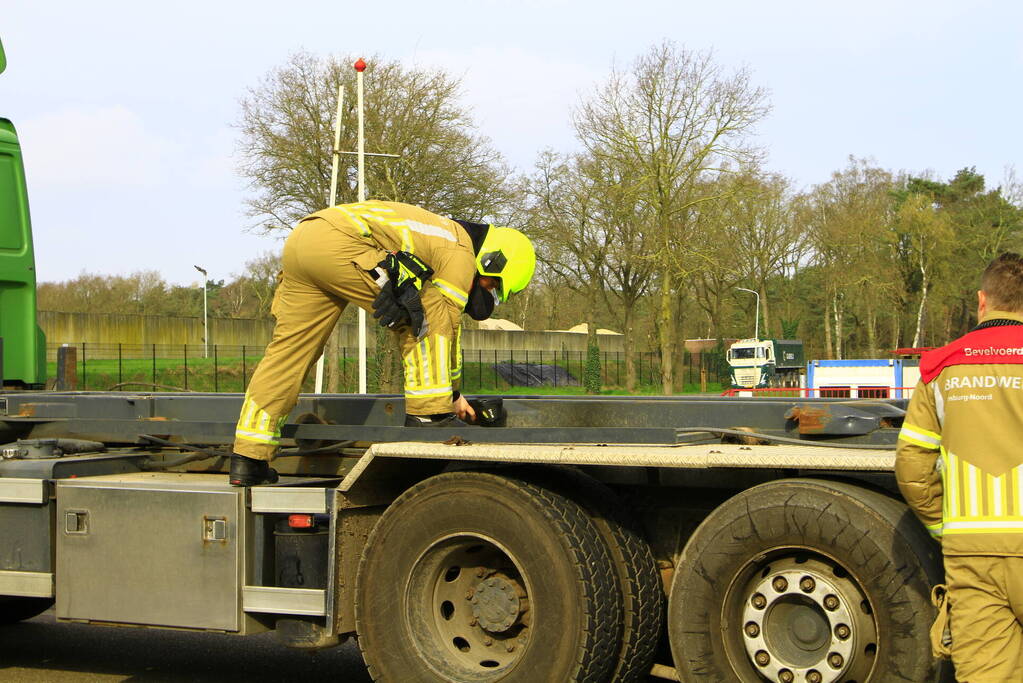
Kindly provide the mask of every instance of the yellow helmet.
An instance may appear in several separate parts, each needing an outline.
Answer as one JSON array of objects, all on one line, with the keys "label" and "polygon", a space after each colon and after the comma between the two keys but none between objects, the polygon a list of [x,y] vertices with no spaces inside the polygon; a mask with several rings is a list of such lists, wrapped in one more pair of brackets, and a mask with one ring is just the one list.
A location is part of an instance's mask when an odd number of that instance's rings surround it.
[{"label": "yellow helmet", "polygon": [[534,274],[536,263],[535,251],[529,239],[517,229],[490,225],[476,258],[477,271],[481,275],[499,278],[501,284],[498,289],[500,300],[504,303],[511,294],[519,292],[527,286]]}]

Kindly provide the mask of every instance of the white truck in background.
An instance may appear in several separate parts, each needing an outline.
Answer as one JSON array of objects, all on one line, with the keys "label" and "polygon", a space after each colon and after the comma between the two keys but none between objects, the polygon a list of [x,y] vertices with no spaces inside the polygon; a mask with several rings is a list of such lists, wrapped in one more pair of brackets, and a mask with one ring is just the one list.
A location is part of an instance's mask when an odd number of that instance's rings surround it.
[{"label": "white truck in background", "polygon": [[731,384],[735,388],[799,387],[801,371],[805,361],[802,341],[796,340],[752,339],[737,340],[729,348],[726,354],[726,358],[731,368]]}]

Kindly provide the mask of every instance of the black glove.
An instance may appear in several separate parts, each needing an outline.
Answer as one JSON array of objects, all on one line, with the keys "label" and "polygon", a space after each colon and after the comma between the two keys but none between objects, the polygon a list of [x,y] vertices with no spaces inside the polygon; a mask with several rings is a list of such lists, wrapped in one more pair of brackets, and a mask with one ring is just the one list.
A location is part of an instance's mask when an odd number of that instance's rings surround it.
[{"label": "black glove", "polygon": [[412,334],[418,339],[422,339],[428,332],[428,327],[420,296],[420,292],[423,282],[433,275],[433,270],[416,256],[407,252],[400,251],[390,253],[377,265],[387,274],[388,280],[382,287],[373,304],[374,316],[382,326],[392,329],[406,325],[411,327]]}]

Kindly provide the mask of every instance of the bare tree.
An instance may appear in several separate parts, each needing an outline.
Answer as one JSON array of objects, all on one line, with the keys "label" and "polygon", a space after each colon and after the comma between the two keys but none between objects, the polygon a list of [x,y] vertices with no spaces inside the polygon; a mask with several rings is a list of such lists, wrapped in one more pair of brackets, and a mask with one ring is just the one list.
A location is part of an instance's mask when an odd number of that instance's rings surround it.
[{"label": "bare tree", "polygon": [[[404,67],[398,63],[371,56],[365,75],[366,120],[365,127],[367,149],[400,155],[398,159],[370,159],[365,172],[368,197],[410,203],[441,214],[476,220],[504,213],[510,200],[509,171],[490,141],[477,133],[467,109],[459,101],[459,82],[443,71]],[[342,150],[356,149],[356,113],[354,58],[297,53],[268,75],[241,100],[240,172],[255,193],[248,202],[249,214],[257,220],[255,228],[265,231],[288,229],[299,219],[326,206],[329,200],[333,131],[338,86],[343,84],[348,94],[342,114]],[[340,160],[338,203],[357,201],[355,158],[347,155]],[[391,369],[396,344],[389,336],[379,337],[385,370],[381,375],[384,391],[396,388]],[[333,352],[327,359],[328,390],[338,386],[337,358]],[[337,348],[336,337],[328,348]]]},{"label": "bare tree", "polygon": [[656,266],[659,290],[658,324],[663,388],[666,394],[674,391],[673,362],[676,351],[676,302],[679,286],[687,283],[699,265],[688,248],[695,228],[693,213],[698,205],[718,197],[702,193],[709,178],[727,171],[728,164],[745,163],[757,157],[757,151],[746,143],[746,135],[768,111],[765,91],[752,85],[748,71],[741,69],[727,75],[714,61],[711,52],[695,52],[664,41],[636,60],[629,72],[614,70],[605,85],[579,108],[574,118],[577,134],[591,156],[630,170],[642,189],[637,199],[648,207],[656,234],[643,258],[652,259]]},{"label": "bare tree", "polygon": [[537,248],[539,259],[560,287],[570,290],[584,300],[589,346],[596,346],[597,305],[606,287],[609,244],[606,222],[600,212],[602,188],[591,161],[580,155],[562,157],[549,150],[540,154],[533,176],[526,183],[528,230]]}]

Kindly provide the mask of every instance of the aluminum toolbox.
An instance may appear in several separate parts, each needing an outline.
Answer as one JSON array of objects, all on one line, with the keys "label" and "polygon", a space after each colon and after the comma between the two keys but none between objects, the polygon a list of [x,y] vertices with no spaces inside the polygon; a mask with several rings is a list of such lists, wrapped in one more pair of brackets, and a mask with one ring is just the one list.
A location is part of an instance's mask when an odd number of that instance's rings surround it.
[{"label": "aluminum toolbox", "polygon": [[56,614],[59,619],[95,621],[230,631],[241,631],[245,621],[240,600],[245,560],[244,547],[251,521],[245,511],[244,490],[230,487],[225,476],[168,473],[133,473],[56,481]]}]

